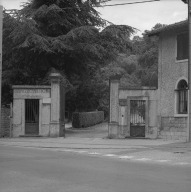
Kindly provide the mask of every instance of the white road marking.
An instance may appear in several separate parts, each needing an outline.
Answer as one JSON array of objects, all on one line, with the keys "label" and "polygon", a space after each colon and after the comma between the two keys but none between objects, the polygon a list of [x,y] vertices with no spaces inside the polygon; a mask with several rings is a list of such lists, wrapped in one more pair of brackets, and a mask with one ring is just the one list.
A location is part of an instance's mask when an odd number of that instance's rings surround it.
[{"label": "white road marking", "polygon": [[187,165],[191,164],[191,163],[185,162],[181,162],[176,164],[183,165]]},{"label": "white road marking", "polygon": [[157,162],[170,162],[172,160],[154,160]]},{"label": "white road marking", "polygon": [[87,153],[87,151],[76,151],[74,152],[81,153]]},{"label": "white road marking", "polygon": [[107,154],[103,156],[109,157],[113,157],[118,155],[112,154]]},{"label": "white road marking", "polygon": [[130,159],[134,158],[134,156],[119,156],[120,159]]},{"label": "white road marking", "polygon": [[93,152],[87,154],[94,155],[101,155],[101,153]]},{"label": "white road marking", "polygon": [[60,151],[67,152],[73,152],[74,150],[61,149],[60,150]]},{"label": "white road marking", "polygon": [[144,161],[150,161],[152,159],[146,158],[141,158],[139,159],[135,159],[133,160]]}]

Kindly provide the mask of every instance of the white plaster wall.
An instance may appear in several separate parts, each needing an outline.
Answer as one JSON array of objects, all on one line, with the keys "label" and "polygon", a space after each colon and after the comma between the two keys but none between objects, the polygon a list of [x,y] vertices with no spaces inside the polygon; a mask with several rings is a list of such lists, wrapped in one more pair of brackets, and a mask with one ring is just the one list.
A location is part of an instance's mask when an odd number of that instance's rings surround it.
[{"label": "white plaster wall", "polygon": [[51,97],[51,121],[59,122],[60,120],[60,82],[59,84],[56,80],[56,83],[52,82]]},{"label": "white plaster wall", "polygon": [[42,107],[42,120],[41,131],[41,135],[44,136],[50,136],[50,125],[49,127],[50,119],[50,108],[51,108],[50,104],[43,104]]},{"label": "white plaster wall", "polygon": [[119,92],[119,99],[127,99],[127,96],[131,97],[140,96],[145,96],[149,97],[149,100],[157,100],[157,90],[145,90],[147,89],[143,90],[124,90],[120,89]]},{"label": "white plaster wall", "polygon": [[117,81],[113,81],[112,84],[110,91],[110,122],[118,122],[118,107],[119,103],[118,96],[118,91],[117,91],[119,86],[119,82]]},{"label": "white plaster wall", "polygon": [[25,131],[23,126],[25,122],[24,123],[23,114],[25,110],[24,107],[24,101],[21,99],[15,99],[13,105],[13,122],[12,137],[20,137],[18,136],[24,134],[24,130]]},{"label": "white plaster wall", "polygon": [[127,106],[120,106],[119,109],[119,117],[122,117],[120,118],[119,119],[119,125],[127,125]]},{"label": "white plaster wall", "polygon": [[157,118],[157,101],[155,100],[150,100],[149,103],[149,126],[152,127],[157,127],[157,121],[158,123]]}]

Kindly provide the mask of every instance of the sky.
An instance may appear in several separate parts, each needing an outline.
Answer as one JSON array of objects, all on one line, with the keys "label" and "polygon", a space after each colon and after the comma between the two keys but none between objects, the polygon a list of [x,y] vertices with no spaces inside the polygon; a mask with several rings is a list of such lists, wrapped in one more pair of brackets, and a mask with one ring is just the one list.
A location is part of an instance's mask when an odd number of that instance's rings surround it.
[{"label": "sky", "polygon": [[[178,22],[187,19],[187,5],[185,4],[180,0],[160,0],[160,1],[145,3],[126,5],[117,6],[113,6],[97,8],[97,11],[99,11],[101,15],[101,17],[115,24],[122,25],[127,25],[131,26],[140,30],[137,35],[142,35],[140,34],[144,32],[144,30],[151,30],[154,25],[158,23],[165,24],[170,24]],[[7,9],[20,9],[21,2],[27,2],[27,0],[0,0],[0,4]],[[125,3],[140,2],[147,1],[149,0],[110,0],[106,5]]]}]

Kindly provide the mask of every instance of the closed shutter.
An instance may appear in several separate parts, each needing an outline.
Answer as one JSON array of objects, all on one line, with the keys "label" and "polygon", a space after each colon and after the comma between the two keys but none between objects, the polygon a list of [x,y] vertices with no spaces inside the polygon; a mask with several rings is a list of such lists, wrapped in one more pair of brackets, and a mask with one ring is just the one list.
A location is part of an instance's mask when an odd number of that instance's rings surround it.
[{"label": "closed shutter", "polygon": [[188,58],[189,43],[188,41],[188,33],[183,33],[185,34],[181,34],[177,36],[177,60],[189,59]]}]

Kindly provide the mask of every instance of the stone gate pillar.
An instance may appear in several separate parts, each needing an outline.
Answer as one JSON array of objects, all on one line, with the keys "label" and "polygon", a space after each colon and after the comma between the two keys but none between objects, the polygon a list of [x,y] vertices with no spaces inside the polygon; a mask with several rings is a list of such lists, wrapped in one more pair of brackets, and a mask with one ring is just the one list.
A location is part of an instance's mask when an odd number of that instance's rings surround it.
[{"label": "stone gate pillar", "polygon": [[111,76],[110,79],[110,98],[109,121],[109,127],[108,134],[109,138],[118,138],[119,132],[118,127],[120,126],[118,125],[119,119],[119,114],[118,116],[119,110],[119,83],[121,76],[117,75],[115,76]]},{"label": "stone gate pillar", "polygon": [[61,124],[60,119],[60,100],[61,100],[60,96],[61,96],[60,92],[61,80],[62,76],[58,73],[52,73],[50,74],[51,84],[51,114],[50,120],[51,118],[50,125],[50,137],[57,137],[62,136]]}]

